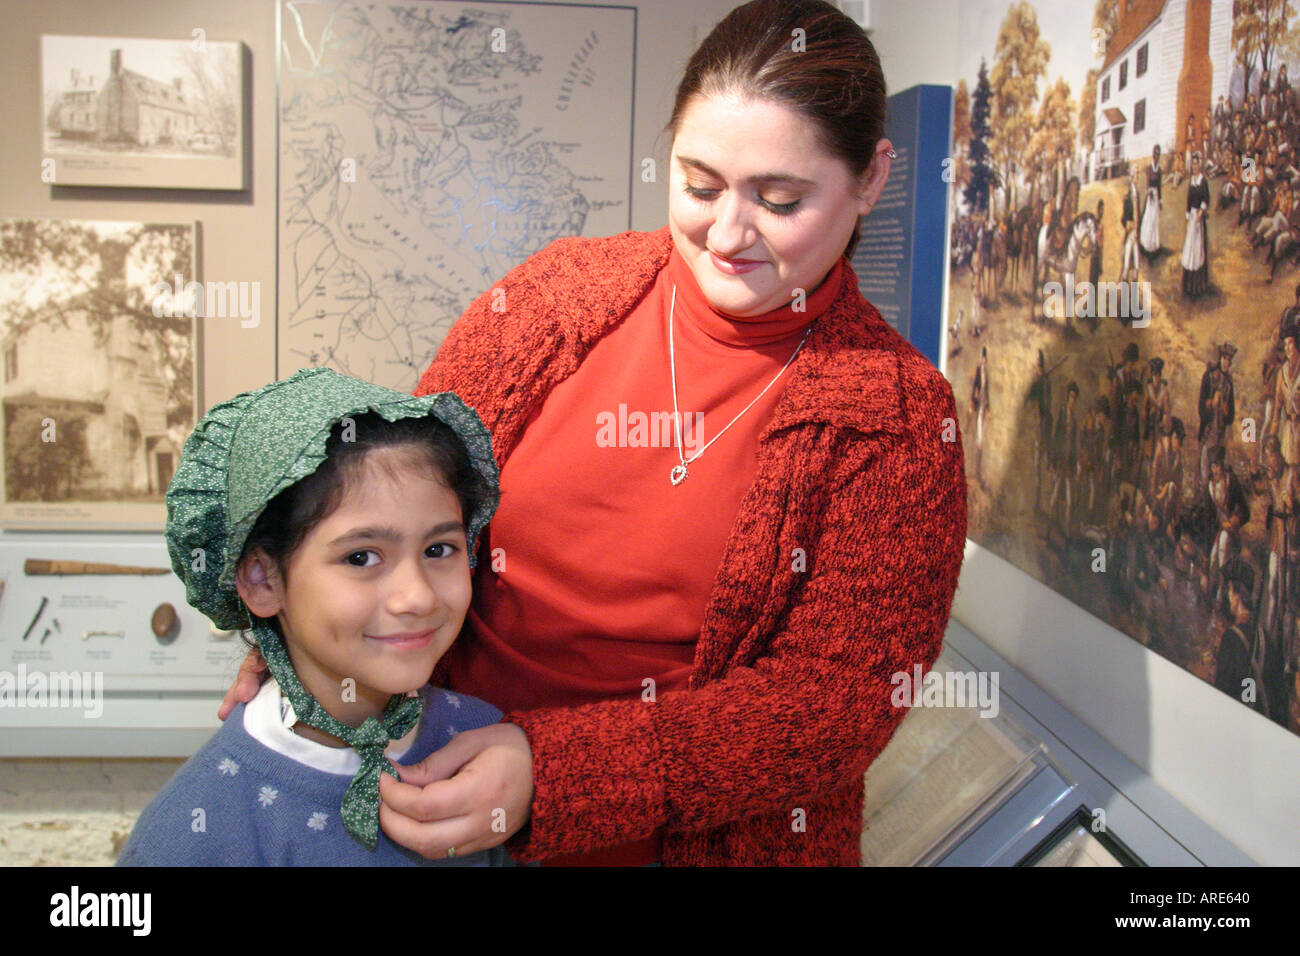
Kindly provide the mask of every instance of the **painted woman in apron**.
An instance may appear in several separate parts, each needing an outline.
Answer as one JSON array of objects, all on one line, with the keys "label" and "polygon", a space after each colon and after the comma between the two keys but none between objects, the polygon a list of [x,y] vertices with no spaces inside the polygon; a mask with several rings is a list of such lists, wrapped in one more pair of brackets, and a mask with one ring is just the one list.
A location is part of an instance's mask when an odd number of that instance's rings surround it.
[{"label": "painted woman in apron", "polygon": [[1151,164],[1147,171],[1147,182],[1146,199],[1141,222],[1139,238],[1141,247],[1148,257],[1154,258],[1160,249],[1159,223],[1161,192],[1160,146],[1153,147]]},{"label": "painted woman in apron", "polygon": [[1201,155],[1199,151],[1192,154],[1191,176],[1188,187],[1186,213],[1187,225],[1181,259],[1183,271],[1183,294],[1195,298],[1205,293],[1209,287],[1208,272],[1208,238],[1205,221],[1210,201],[1209,185],[1201,170]]}]

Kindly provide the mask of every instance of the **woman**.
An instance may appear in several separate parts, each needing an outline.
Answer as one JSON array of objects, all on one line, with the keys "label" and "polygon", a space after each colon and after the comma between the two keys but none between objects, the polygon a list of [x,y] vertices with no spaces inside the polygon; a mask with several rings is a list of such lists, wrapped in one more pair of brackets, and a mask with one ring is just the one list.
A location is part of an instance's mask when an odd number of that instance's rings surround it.
[{"label": "woman", "polygon": [[[884,136],[885,90],[876,53],[860,28],[825,2],[759,0],[732,11],[690,60],[673,109],[669,225],[656,232],[558,241],[515,269],[477,300],[451,330],[416,391],[454,390],[483,417],[502,468],[502,501],[482,551],[468,627],[446,672],[453,689],[482,688],[507,715],[503,724],[462,733],[415,772],[382,789],[381,825],[391,838],[429,857],[458,856],[504,842],[520,861],[689,864],[858,864],[864,771],[888,741],[905,710],[891,705],[894,675],[930,665],[940,650],[965,539],[965,481],[951,388],[860,296],[846,256],[887,178],[892,150]],[[706,424],[688,446],[677,413]],[[612,448],[610,418],[661,424],[622,428]]]},{"label": "woman", "polygon": [[1201,155],[1199,151],[1192,154],[1191,177],[1188,184],[1186,211],[1187,225],[1181,258],[1183,274],[1183,294],[1194,299],[1205,293],[1209,287],[1208,272],[1208,239],[1205,222],[1210,202],[1210,192],[1208,182],[1201,171]]},{"label": "woman", "polygon": [[1147,185],[1145,201],[1140,228],[1140,245],[1147,256],[1153,259],[1160,250],[1159,223],[1161,199],[1161,190],[1160,145],[1153,146],[1151,163],[1147,171]]}]

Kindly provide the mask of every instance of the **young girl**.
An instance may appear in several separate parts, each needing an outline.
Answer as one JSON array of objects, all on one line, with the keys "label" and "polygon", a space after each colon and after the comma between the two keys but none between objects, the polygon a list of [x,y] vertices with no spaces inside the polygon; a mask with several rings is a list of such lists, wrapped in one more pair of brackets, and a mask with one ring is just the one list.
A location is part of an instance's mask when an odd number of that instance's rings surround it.
[{"label": "young girl", "polygon": [[[184,765],[141,814],[118,863],[124,865],[412,865],[430,862],[388,840],[378,827],[378,776],[393,772],[386,757],[400,765],[418,762],[462,731],[496,723],[502,714],[484,701],[431,688],[426,681],[459,632],[470,601],[475,542],[495,509],[500,491],[489,435],[477,415],[452,392],[415,398],[313,367],[214,407],[190,436],[168,493],[167,541],[174,569],[186,584],[188,601],[224,629],[251,629],[273,677]],[[507,865],[510,858],[499,848],[435,864]]]}]

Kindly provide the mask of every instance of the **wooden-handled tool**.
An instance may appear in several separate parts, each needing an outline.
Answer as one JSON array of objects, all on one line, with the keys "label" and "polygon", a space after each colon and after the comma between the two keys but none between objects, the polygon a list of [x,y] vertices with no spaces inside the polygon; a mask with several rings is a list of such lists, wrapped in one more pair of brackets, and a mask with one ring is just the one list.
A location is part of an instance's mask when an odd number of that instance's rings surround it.
[{"label": "wooden-handled tool", "polygon": [[155,575],[171,573],[171,569],[92,562],[60,560],[26,559],[24,563],[24,572],[28,575]]}]

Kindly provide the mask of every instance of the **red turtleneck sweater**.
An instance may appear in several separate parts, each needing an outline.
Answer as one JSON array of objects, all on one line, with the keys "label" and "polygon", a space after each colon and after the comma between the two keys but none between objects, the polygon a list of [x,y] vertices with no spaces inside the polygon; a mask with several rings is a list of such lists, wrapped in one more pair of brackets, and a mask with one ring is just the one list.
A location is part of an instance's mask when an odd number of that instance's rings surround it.
[{"label": "red turtleneck sweater", "polygon": [[[789,369],[731,427],[725,428],[781,371],[811,323],[827,309],[841,287],[843,259],[804,302],[753,318],[736,318],[712,309],[685,261],[674,251],[652,289],[621,324],[598,342],[573,374],[555,387],[531,419],[500,473],[502,497],[480,554],[469,618],[477,639],[457,642],[449,653],[451,686],[490,700],[505,712],[649,695],[687,686],[708,597],[743,496],[755,478],[758,435],[777,405]],[[674,285],[673,348],[686,459],[716,437],[677,487],[668,478],[679,461],[674,426],[668,323]],[[648,862],[658,858],[658,834],[648,840],[556,862],[599,864]]]}]

